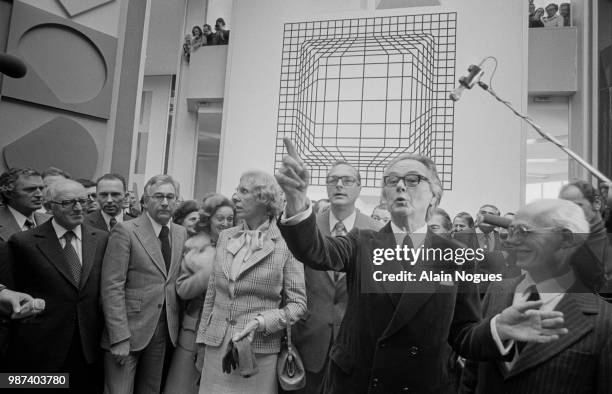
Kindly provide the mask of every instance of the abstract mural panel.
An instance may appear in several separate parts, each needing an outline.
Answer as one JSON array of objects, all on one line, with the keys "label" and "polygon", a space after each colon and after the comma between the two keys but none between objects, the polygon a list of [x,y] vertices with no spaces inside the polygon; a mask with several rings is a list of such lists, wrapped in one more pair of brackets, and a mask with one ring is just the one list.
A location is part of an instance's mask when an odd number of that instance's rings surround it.
[{"label": "abstract mural panel", "polygon": [[456,13],[436,13],[402,16],[287,23],[284,30],[279,99],[276,157],[277,169],[284,154],[283,137],[290,137],[295,143],[299,153],[311,170],[311,184],[324,186],[326,171],[330,164],[339,159],[346,160],[358,168],[362,175],[362,186],[378,188],[384,166],[400,153],[413,152],[429,155],[437,163],[444,189],[452,189],[453,105],[447,97],[455,82]]},{"label": "abstract mural panel", "polygon": [[117,39],[66,19],[20,2],[16,1],[13,6],[7,51],[23,59],[28,67],[28,74],[19,80],[4,78],[1,95],[50,107],[105,119],[109,119],[114,74]]}]

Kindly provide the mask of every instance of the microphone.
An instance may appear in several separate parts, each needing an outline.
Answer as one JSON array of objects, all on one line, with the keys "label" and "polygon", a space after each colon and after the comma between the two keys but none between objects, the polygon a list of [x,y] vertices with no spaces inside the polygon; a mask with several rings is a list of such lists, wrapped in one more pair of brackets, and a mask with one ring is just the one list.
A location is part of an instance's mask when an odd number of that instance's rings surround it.
[{"label": "microphone", "polygon": [[465,89],[471,89],[480,79],[484,73],[481,67],[484,61],[484,60],[477,65],[470,65],[468,68],[468,75],[462,76],[459,80],[459,85],[449,94],[449,98],[453,101],[458,101],[461,97],[462,94]]},{"label": "microphone", "polygon": [[483,214],[482,217],[482,222],[488,224],[492,225],[496,227],[508,228],[512,220],[508,218],[494,215],[487,214]]},{"label": "microphone", "polygon": [[0,53],[0,73],[8,76],[14,78],[21,78],[25,76],[27,72],[27,67],[25,63],[17,57],[15,56],[3,53]]}]

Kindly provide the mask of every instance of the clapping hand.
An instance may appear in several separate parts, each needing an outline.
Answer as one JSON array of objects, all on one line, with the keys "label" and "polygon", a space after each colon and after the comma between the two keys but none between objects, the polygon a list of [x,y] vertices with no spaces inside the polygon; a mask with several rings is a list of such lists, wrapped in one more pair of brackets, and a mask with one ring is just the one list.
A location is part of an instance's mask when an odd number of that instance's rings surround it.
[{"label": "clapping hand", "polygon": [[309,173],[307,168],[302,161],[297,152],[295,147],[289,138],[284,138],[284,143],[288,154],[284,156],[282,165],[275,175],[277,181],[284,192],[287,200],[286,209],[286,217],[290,217],[305,210],[308,205],[307,189],[309,182]]},{"label": "clapping hand", "polygon": [[519,341],[528,342],[546,343],[558,339],[560,335],[568,334],[568,330],[564,326],[563,313],[558,311],[540,311],[539,309],[543,303],[542,301],[531,301],[523,304],[506,308],[498,317],[496,321],[496,325],[497,331],[502,341],[511,339]]}]

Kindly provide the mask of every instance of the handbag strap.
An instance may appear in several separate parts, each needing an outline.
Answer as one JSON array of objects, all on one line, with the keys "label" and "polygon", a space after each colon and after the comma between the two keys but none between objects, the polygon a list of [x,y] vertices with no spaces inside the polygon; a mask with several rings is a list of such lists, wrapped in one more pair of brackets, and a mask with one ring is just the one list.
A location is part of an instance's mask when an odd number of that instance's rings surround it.
[{"label": "handbag strap", "polygon": [[292,349],[291,330],[291,324],[289,323],[288,322],[286,326],[286,330],[287,336],[286,334],[287,340],[287,346],[289,351],[293,350]]}]

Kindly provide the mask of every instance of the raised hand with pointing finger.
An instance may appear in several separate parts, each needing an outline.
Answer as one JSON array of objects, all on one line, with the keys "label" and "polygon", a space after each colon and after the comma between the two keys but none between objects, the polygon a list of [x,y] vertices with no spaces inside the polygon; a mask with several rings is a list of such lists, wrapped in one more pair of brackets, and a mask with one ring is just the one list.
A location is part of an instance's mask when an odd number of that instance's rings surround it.
[{"label": "raised hand with pointing finger", "polygon": [[282,165],[275,175],[277,182],[284,191],[287,202],[285,211],[287,218],[305,210],[308,206],[307,188],[309,183],[309,173],[307,168],[304,164],[299,156],[295,147],[289,138],[285,137],[284,142],[288,154],[283,157]]}]

